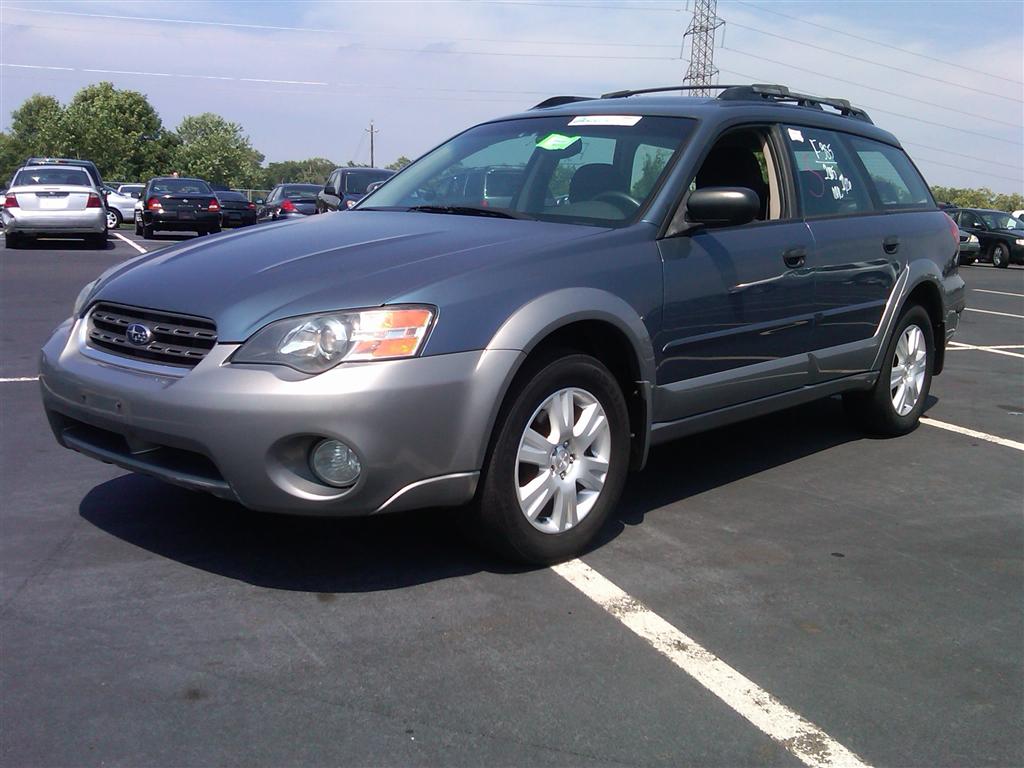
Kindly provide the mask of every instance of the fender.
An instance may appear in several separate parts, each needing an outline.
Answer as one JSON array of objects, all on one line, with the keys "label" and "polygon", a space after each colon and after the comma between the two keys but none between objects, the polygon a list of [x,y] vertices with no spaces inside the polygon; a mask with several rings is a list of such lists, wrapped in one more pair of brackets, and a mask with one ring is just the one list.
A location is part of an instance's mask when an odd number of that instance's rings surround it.
[{"label": "fender", "polygon": [[554,291],[532,300],[517,309],[498,329],[488,344],[487,350],[515,350],[524,353],[518,358],[516,369],[511,372],[491,417],[491,431],[511,382],[529,353],[541,342],[558,329],[580,321],[604,321],[616,327],[628,340],[638,365],[640,376],[637,382],[637,392],[644,404],[644,417],[641,424],[635,424],[631,466],[635,469],[643,468],[650,444],[652,383],[655,379],[655,359],[652,341],[643,319],[633,307],[621,298],[604,290],[586,287],[575,287]]}]

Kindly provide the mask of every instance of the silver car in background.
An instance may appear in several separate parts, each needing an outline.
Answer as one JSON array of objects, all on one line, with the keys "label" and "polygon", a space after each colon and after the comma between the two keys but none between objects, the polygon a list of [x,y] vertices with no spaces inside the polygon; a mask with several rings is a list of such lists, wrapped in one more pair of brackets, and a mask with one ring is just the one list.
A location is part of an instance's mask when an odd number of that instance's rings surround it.
[{"label": "silver car in background", "polygon": [[101,193],[94,185],[87,171],[80,167],[51,165],[24,166],[17,171],[5,195],[4,206],[0,215],[4,227],[6,248],[17,248],[26,238],[40,236],[80,236],[96,247],[106,247],[107,213]]},{"label": "silver car in background", "polygon": [[115,230],[126,220],[134,223],[134,211],[138,199],[127,194],[123,194],[111,187],[104,186],[105,201],[107,212],[107,229]]}]

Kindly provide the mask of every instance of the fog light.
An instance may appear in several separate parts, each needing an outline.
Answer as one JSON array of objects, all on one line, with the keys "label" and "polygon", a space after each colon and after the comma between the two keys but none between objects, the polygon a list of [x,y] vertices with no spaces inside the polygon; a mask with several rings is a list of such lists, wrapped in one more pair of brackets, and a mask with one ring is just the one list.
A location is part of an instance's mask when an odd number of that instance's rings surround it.
[{"label": "fog light", "polygon": [[309,463],[314,474],[325,483],[333,486],[342,487],[349,486],[356,482],[361,472],[361,465],[358,458],[352,449],[341,441],[330,439],[323,439],[315,446],[311,454]]}]

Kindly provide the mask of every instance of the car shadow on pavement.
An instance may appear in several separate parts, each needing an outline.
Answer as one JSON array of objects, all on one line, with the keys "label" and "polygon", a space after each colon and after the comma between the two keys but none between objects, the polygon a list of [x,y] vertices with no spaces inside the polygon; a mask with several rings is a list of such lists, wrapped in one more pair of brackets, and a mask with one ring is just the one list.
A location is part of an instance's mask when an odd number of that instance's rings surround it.
[{"label": "car shadow on pavement", "polygon": [[[363,518],[307,518],[254,512],[229,502],[171,486],[146,476],[127,474],[93,488],[80,503],[80,515],[101,530],[151,552],[196,568],[266,588],[323,593],[391,590],[480,572],[511,573],[530,569],[509,565],[479,550],[458,533],[457,511],[433,509]],[[698,494],[846,443],[869,438],[846,422],[841,403],[833,398],[676,441],[652,450],[646,470],[630,477],[621,503],[595,542],[595,549],[613,540],[629,526],[640,524],[648,514]]]},{"label": "car shadow on pavement", "polygon": [[61,238],[31,238],[18,243],[16,250],[30,251],[34,250],[57,251],[78,251],[97,252],[115,249],[115,244],[109,237],[102,249],[81,239]]}]

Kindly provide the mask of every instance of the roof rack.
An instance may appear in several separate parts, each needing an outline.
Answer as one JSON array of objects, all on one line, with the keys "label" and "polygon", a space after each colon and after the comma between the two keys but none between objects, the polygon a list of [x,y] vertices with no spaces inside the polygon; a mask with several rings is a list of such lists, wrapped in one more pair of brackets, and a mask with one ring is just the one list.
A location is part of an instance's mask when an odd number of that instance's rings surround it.
[{"label": "roof rack", "polygon": [[602,94],[601,99],[625,98],[636,95],[677,91],[688,91],[712,89],[721,91],[717,98],[721,100],[765,100],[780,103],[793,103],[799,106],[821,109],[825,106],[831,107],[844,116],[871,123],[872,121],[864,110],[854,107],[845,99],[819,97],[793,92],[786,86],[774,84],[754,84],[750,85],[680,85],[618,91]]},{"label": "roof rack", "polygon": [[782,103],[790,102],[799,106],[815,108],[820,110],[825,106],[831,107],[845,117],[849,117],[870,123],[874,122],[864,110],[854,107],[846,99],[818,97],[791,91],[788,87],[780,85],[764,84],[753,84],[742,86],[729,86],[719,94],[718,99],[725,100],[750,100],[759,99]]},{"label": "roof rack", "polygon": [[592,97],[576,96],[562,95],[548,98],[532,107],[531,110],[542,109],[549,108],[575,102],[592,100]]}]

